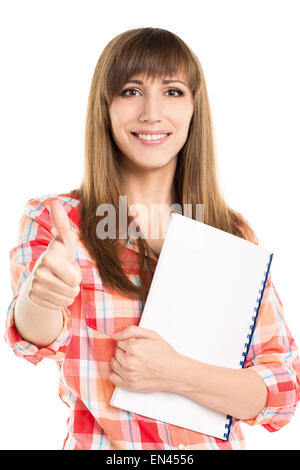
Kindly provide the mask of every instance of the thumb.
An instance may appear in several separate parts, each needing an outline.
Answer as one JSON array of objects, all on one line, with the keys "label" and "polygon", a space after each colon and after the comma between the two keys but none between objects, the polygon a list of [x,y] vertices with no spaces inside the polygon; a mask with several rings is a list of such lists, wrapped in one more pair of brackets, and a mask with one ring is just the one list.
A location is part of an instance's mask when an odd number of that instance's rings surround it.
[{"label": "thumb", "polygon": [[67,257],[72,263],[75,259],[76,249],[76,238],[74,234],[71,230],[68,217],[66,212],[59,200],[55,199],[50,203],[51,209],[50,213],[53,224],[61,241],[62,241],[65,247]]}]

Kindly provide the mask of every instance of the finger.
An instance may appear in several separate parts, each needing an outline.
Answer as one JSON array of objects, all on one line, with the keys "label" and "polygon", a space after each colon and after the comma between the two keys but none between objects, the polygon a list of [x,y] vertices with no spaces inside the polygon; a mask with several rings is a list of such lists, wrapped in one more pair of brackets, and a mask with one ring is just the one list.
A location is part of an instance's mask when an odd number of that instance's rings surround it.
[{"label": "finger", "polygon": [[67,306],[71,305],[74,301],[74,297],[71,297],[60,294],[51,290],[47,288],[46,289],[39,283],[34,280],[33,280],[31,288],[31,293],[43,300],[55,305],[58,307]]},{"label": "finger", "polygon": [[62,281],[44,266],[40,266],[36,272],[35,277],[38,281],[48,289],[67,297],[76,297],[80,290],[79,284],[74,287],[69,287],[66,283]]},{"label": "finger", "polygon": [[111,367],[114,372],[118,374],[122,379],[123,377],[123,375],[122,375],[124,371],[123,371],[121,366],[119,362],[116,359],[112,358],[110,362]]},{"label": "finger", "polygon": [[119,348],[120,349],[121,349],[126,352],[127,352],[127,348],[126,341],[118,341],[117,344]]},{"label": "finger", "polygon": [[145,339],[149,338],[153,338],[156,334],[155,330],[147,329],[133,325],[132,325],[120,332],[113,335],[114,339],[119,340],[125,340],[131,338],[137,338],[135,339],[141,338],[145,338]]},{"label": "finger", "polygon": [[55,199],[51,202],[51,209],[50,213],[53,224],[56,230],[58,235],[61,239],[65,247],[66,253],[67,258],[71,261],[75,261],[76,249],[76,240],[75,236],[71,230],[69,221],[68,216],[65,210],[59,200]]},{"label": "finger", "polygon": [[118,340],[117,345],[119,348],[120,349],[126,352],[130,353],[131,351],[132,341],[136,340],[134,339],[136,338],[130,338],[126,340]]},{"label": "finger", "polygon": [[116,346],[115,351],[115,358],[122,367],[124,367],[126,356],[126,352],[123,350],[118,346]]},{"label": "finger", "polygon": [[122,386],[122,388],[127,388],[127,389],[129,388],[125,386],[125,383],[121,377],[117,374],[113,372],[109,376],[109,380],[116,386]]},{"label": "finger", "polygon": [[72,264],[66,261],[62,267],[61,263],[57,263],[56,259],[51,256],[46,256],[42,262],[44,267],[45,267],[50,271],[58,278],[69,286],[72,287],[76,287],[81,281],[81,272],[80,267],[76,264]]},{"label": "finger", "polygon": [[43,307],[48,310],[54,311],[58,311],[59,309],[56,304],[51,303],[44,299],[41,299],[36,295],[32,292],[28,292],[26,296],[27,300],[31,303],[36,306],[37,305],[41,307]]}]

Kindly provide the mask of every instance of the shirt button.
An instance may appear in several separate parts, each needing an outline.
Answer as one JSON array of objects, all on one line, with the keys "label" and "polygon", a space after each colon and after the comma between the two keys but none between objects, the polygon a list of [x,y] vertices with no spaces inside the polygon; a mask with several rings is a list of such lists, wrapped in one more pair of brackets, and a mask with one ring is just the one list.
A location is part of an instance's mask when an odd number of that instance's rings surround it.
[{"label": "shirt button", "polygon": [[178,445],[178,449],[184,449],[184,445],[181,443]]}]

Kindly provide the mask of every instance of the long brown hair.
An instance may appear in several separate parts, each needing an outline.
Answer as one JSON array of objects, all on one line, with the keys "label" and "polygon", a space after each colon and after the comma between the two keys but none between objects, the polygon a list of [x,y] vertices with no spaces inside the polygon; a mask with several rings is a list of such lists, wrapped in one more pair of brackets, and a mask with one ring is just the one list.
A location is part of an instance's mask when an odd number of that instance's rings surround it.
[{"label": "long brown hair", "polygon": [[[221,194],[218,181],[211,114],[204,74],[199,60],[189,47],[176,34],[164,29],[148,27],[128,30],[112,39],[105,47],[97,63],[93,77],[87,107],[85,138],[85,163],[83,179],[80,187],[76,192],[80,200],[80,230],[81,238],[91,256],[96,262],[103,284],[109,289],[118,291],[130,297],[145,299],[147,294],[143,273],[145,254],[148,248],[145,239],[138,238],[141,283],[137,286],[130,280],[123,269],[118,250],[120,178],[120,169],[118,165],[120,152],[112,137],[111,126],[108,108],[114,97],[120,93],[125,83],[134,75],[140,74],[148,78],[172,77],[178,72],[183,72],[187,78],[194,100],[194,110],[187,139],[178,156],[174,180],[177,201],[183,208],[185,204],[192,204],[192,218],[196,219],[196,204],[204,204],[204,223],[243,238],[255,241],[255,234],[245,219],[238,213],[228,206]],[[101,239],[97,236],[96,227],[99,221],[96,211],[99,204],[113,204],[116,211],[116,239]],[[134,218],[128,215],[128,226]]]}]

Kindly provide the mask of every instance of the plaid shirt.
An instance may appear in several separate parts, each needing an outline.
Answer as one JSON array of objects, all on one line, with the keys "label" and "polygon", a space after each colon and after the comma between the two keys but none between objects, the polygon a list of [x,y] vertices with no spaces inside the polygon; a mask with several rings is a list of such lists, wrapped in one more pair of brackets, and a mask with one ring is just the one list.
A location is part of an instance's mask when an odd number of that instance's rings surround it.
[{"label": "plaid shirt", "polygon": [[[62,309],[64,321],[61,333],[48,347],[39,348],[21,338],[14,324],[14,308],[20,289],[32,271],[36,262],[56,234],[49,213],[49,202],[54,196],[62,202],[68,215],[72,230],[79,236],[79,200],[67,193],[28,200],[21,219],[17,246],[10,251],[13,297],[8,309],[5,339],[16,355],[24,358],[35,365],[46,357],[56,360],[59,373],[59,396],[69,407],[70,414],[67,423],[68,433],[63,444],[63,449],[163,450],[182,449],[245,449],[245,444],[240,422],[263,425],[268,431],[276,431],[289,422],[294,414],[300,391],[299,374],[300,366],[297,348],[284,319],[283,306],[269,275],[265,289],[258,319],[245,365],[258,373],[268,388],[267,404],[255,419],[245,420],[233,419],[229,439],[225,441],[216,438],[112,407],[109,402],[115,387],[109,379],[111,371],[109,363],[114,354],[115,341],[110,335],[120,331],[131,325],[138,325],[143,309],[142,301],[122,296],[117,292],[108,292],[104,287],[95,263],[88,253],[82,242],[78,241],[76,257],[81,269],[82,277],[81,290],[71,306]],[[129,241],[119,245],[121,260],[127,275],[137,286],[141,282],[138,273],[138,247],[136,242]],[[144,267],[150,285],[157,259],[154,255],[148,255]]]}]

